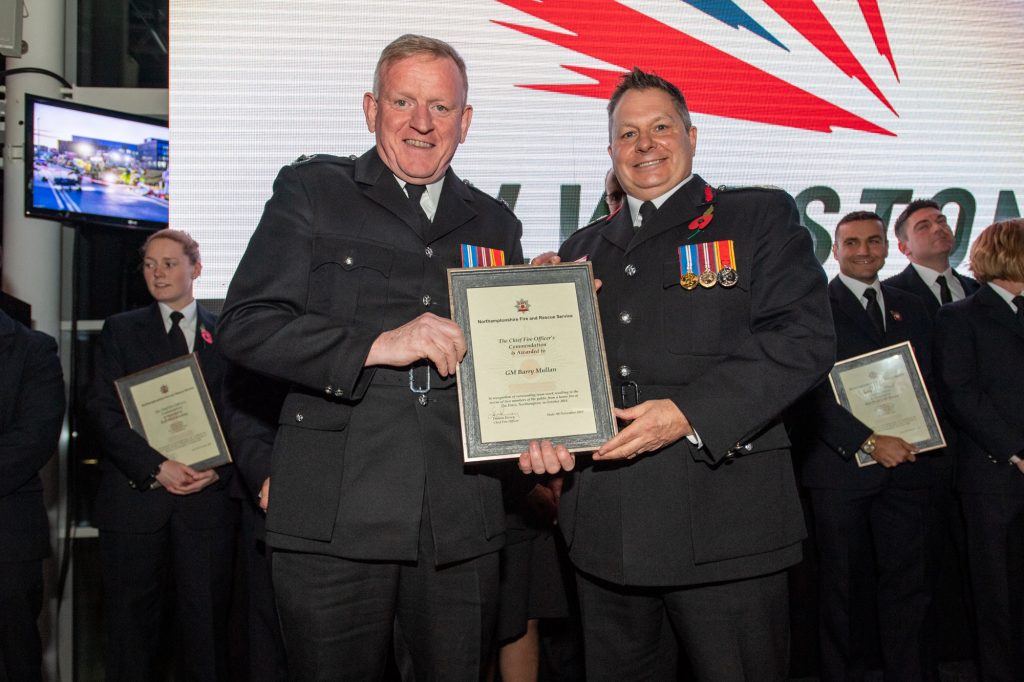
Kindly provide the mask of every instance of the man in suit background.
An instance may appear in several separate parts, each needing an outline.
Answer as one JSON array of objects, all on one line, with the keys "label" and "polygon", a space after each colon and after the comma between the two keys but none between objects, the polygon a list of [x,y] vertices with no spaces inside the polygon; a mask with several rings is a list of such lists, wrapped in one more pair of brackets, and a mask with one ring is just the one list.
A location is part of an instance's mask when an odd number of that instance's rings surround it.
[{"label": "man in suit background", "polygon": [[[209,392],[218,405],[225,364],[213,344],[217,318],[196,303],[192,287],[202,268],[198,245],[186,232],[166,228],[151,235],[143,245],[143,274],[154,304],[107,318],[100,337],[97,364],[89,404],[103,450],[102,477],[96,503],[96,520],[100,533],[101,562],[108,633],[107,680],[157,680],[157,655],[170,649],[180,676],[196,680],[224,680],[227,674],[226,635],[237,506],[227,493],[233,470],[231,464],[201,472],[165,457],[129,426],[114,384],[116,379],[192,352],[197,354]],[[172,580],[175,590],[175,610],[180,649],[159,638],[163,605]]]},{"label": "man in suit background", "polygon": [[[560,521],[578,577],[588,680],[675,680],[667,650],[678,637],[699,680],[778,680],[787,677],[789,625],[785,569],[799,561],[805,530],[785,431],[779,417],[782,410],[817,383],[833,363],[834,346],[823,277],[791,197],[775,189],[716,190],[691,171],[697,133],[677,86],[634,68],[621,82],[609,101],[609,153],[627,202],[619,212],[574,233],[551,260],[589,259],[602,283],[599,299],[617,417],[627,425],[570,478],[560,499]],[[522,471],[540,473],[574,468],[575,459],[564,447],[535,442],[519,459]]]},{"label": "man in suit background", "polygon": [[895,221],[894,228],[899,250],[911,262],[901,273],[886,280],[885,284],[917,295],[927,307],[930,317],[934,317],[940,305],[962,299],[976,291],[979,285],[976,281],[953,270],[950,265],[949,258],[954,246],[954,235],[937,202],[927,199],[920,199],[910,202]]},{"label": "man in suit background", "polygon": [[468,132],[472,115],[464,62],[449,44],[423,36],[405,35],[388,44],[377,61],[373,91],[363,95],[363,112],[377,145],[359,158],[315,157],[284,167],[230,286],[222,320],[221,341],[233,361],[292,385],[283,407],[268,480],[261,491],[267,510],[267,541],[273,548],[272,571],[291,677],[305,680],[380,679],[396,631],[401,634],[417,679],[476,679],[489,661],[495,619],[498,577],[497,551],[504,543],[504,513],[499,480],[462,464],[458,404],[453,373],[466,351],[464,333],[449,317],[446,268],[471,265],[460,254],[484,248],[499,262],[522,263],[520,223],[505,205],[460,181],[449,165]]},{"label": "man in suit background", "polygon": [[0,475],[0,682],[41,680],[42,649],[37,623],[43,600],[43,560],[50,555],[49,524],[43,497],[43,486],[38,473],[56,451],[65,405],[63,375],[54,339],[43,333],[32,331],[0,310]]},{"label": "man in suit background", "polygon": [[[958,660],[974,658],[974,632],[968,571],[968,563],[963,514],[955,494],[956,430],[943,420],[942,426],[947,442],[946,451],[950,465],[944,477],[932,487],[932,501],[939,521],[933,549],[935,596],[928,619],[926,637],[935,660]],[[975,280],[952,269],[948,260],[955,244],[953,232],[938,203],[927,198],[911,201],[897,218],[894,227],[899,249],[910,262],[902,272],[885,280],[885,284],[916,295],[922,300],[932,321],[941,306],[971,296],[979,287]]]},{"label": "man in suit background", "polygon": [[1021,395],[1024,384],[1024,220],[1016,219],[990,225],[972,244],[970,256],[970,269],[982,284],[979,290],[967,299],[941,307],[936,320],[936,359],[946,407],[958,431],[958,488],[964,508],[977,627],[981,678],[988,681],[1024,680],[1024,592],[1021,588],[1024,571],[1024,402]]},{"label": "man in suit background", "polygon": [[[922,650],[921,631],[930,601],[929,542],[935,530],[928,491],[947,464],[945,455],[918,454],[914,445],[895,435],[876,432],[838,404],[828,381],[823,382],[792,409],[790,423],[802,459],[801,482],[810,489],[819,559],[820,623],[820,675],[822,680],[861,679],[865,671],[865,653],[875,632],[870,621],[870,601],[877,602],[879,640],[886,680],[923,680],[929,668]],[[836,226],[833,253],[841,271],[828,285],[837,342],[838,361],[910,340],[926,383],[931,378],[931,321],[917,296],[880,284],[877,277],[889,251],[883,222],[876,213],[858,210],[843,217]],[[868,589],[877,573],[876,594]]]}]

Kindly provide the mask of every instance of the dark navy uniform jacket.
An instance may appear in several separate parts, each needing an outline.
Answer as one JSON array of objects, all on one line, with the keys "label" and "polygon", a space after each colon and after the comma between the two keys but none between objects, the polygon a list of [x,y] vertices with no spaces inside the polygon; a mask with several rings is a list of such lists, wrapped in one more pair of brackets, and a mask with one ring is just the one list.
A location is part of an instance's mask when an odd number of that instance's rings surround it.
[{"label": "dark navy uniform jacket", "polygon": [[[715,192],[713,220],[699,232],[688,229],[693,220],[706,212],[705,182],[696,175],[663,204],[651,221],[635,236],[628,210],[575,232],[559,250],[563,262],[588,257],[603,285],[598,296],[615,399],[631,401],[634,381],[641,400],[672,399],[704,441],[700,449],[684,438],[659,451],[619,463],[580,464],[561,497],[561,521],[574,563],[585,572],[624,585],[682,585],[749,577],[778,570],[799,561],[805,530],[785,431],[779,419],[780,412],[821,380],[834,361],[834,334],[825,291],[825,279],[791,197],[778,190],[747,189]],[[680,244],[733,240],[738,280],[735,286],[687,289],[680,286]]]},{"label": "dark navy uniform jacket", "polygon": [[[461,266],[460,245],[465,244],[503,250],[507,263],[522,263],[521,222],[497,200],[467,185],[449,168],[429,234],[422,235],[413,206],[374,148],[355,160],[318,156],[283,168],[230,286],[219,332],[226,355],[245,367],[293,384],[283,406],[271,464],[271,493],[267,524],[267,542],[275,547],[368,560],[416,560],[423,508],[428,510],[438,564],[494,552],[504,542],[504,515],[499,481],[480,468],[463,467],[458,401],[453,379],[442,379],[430,369],[431,389],[424,407],[409,387],[409,368],[362,367],[373,340],[382,332],[405,324],[426,311],[450,318],[446,268]],[[421,367],[416,372],[418,386],[424,386],[428,370]]]}]

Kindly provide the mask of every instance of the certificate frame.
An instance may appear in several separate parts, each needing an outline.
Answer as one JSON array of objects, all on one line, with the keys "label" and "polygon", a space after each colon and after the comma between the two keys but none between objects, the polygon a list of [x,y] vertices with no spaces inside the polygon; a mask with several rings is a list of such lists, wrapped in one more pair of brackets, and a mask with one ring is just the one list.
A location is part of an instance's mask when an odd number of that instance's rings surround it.
[{"label": "certificate frame", "polygon": [[[938,449],[947,445],[910,341],[904,342],[837,362],[828,375],[837,403],[877,433],[902,437],[922,452]],[[858,450],[856,457],[857,465],[862,467],[878,464],[874,459]],[[877,383],[873,388],[866,388],[864,379]],[[908,393],[913,402],[907,405]]]},{"label": "certificate frame", "polygon": [[[230,463],[232,459],[196,354],[192,353],[151,367],[115,380],[115,385],[129,426],[138,433],[155,449],[169,459],[180,462],[200,471]],[[139,403],[146,395],[150,399]]]},{"label": "certificate frame", "polygon": [[[471,463],[514,458],[526,450],[530,441],[545,438],[564,445],[572,452],[593,451],[617,433],[607,361],[591,262],[535,266],[526,265],[486,268],[454,268],[448,270],[449,294],[453,319],[465,333],[468,350],[456,373],[459,396],[464,462]],[[481,414],[480,400],[494,400],[490,387],[478,387],[478,363],[482,376],[489,359],[495,357],[493,343],[484,340],[483,323],[499,325],[511,333],[518,329],[526,329],[525,334],[545,323],[544,308],[549,304],[560,306],[564,314],[553,325],[568,325],[569,329],[559,344],[550,344],[551,355],[555,356],[581,341],[585,376],[579,363],[567,363],[561,376],[571,375],[575,380],[565,386],[584,386],[567,392],[572,396],[571,404],[583,409],[582,415],[574,408],[564,422],[557,413],[551,420],[567,424],[573,420],[586,421],[593,415],[593,426],[584,432],[556,434],[532,431],[533,425],[525,426],[520,437],[488,437],[487,432],[505,432],[514,428],[506,422],[495,422],[495,415]],[[509,293],[508,307],[474,310],[472,300],[496,295],[503,300]],[[538,359],[548,359],[548,349],[542,342],[539,348],[522,349],[523,353],[539,353]],[[522,372],[549,372],[557,378],[562,370],[536,365]],[[514,356],[517,351],[511,344],[505,351],[511,354],[509,373],[522,371],[511,364],[521,359]],[[542,409],[555,409],[544,403],[553,393],[538,392],[538,406],[543,403]],[[578,321],[580,337],[575,337],[575,323],[561,321],[574,315]],[[532,305],[529,296],[515,296],[515,291],[533,292]],[[553,300],[549,295],[537,297],[540,292],[560,294]],[[527,375],[526,382],[541,375]]]}]

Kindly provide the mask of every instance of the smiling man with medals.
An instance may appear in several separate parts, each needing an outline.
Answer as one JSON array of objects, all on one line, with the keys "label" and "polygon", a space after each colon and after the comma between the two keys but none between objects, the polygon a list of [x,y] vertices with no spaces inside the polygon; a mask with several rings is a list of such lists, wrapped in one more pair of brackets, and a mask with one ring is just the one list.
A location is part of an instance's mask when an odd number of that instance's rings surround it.
[{"label": "smiling man with medals", "polygon": [[676,679],[664,645],[677,639],[699,680],[780,680],[788,673],[788,607],[785,569],[799,561],[805,529],[780,412],[826,375],[833,362],[834,338],[824,276],[791,197],[778,189],[716,189],[691,171],[697,136],[680,90],[662,78],[636,69],[625,76],[609,101],[609,152],[629,208],[574,233],[558,252],[539,259],[568,262],[587,255],[603,284],[598,297],[621,432],[579,463],[563,446],[536,442],[520,457],[520,469],[537,474],[575,469],[561,497],[560,521],[577,574],[583,622],[588,680]]}]

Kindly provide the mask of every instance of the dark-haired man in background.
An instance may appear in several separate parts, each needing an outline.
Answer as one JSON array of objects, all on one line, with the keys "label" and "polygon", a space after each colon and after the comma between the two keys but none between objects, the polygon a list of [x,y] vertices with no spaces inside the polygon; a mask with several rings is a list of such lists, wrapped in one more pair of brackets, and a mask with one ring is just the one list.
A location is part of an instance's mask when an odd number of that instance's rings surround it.
[{"label": "dark-haired man in background", "polygon": [[[877,433],[837,403],[828,380],[795,405],[790,420],[796,446],[802,454],[801,483],[810,489],[819,559],[820,625],[820,676],[823,681],[861,679],[865,669],[865,653],[878,632],[886,680],[923,680],[929,667],[920,636],[931,597],[929,541],[936,531],[929,501],[930,488],[949,464],[944,452],[918,454],[914,446],[896,435]],[[836,226],[833,253],[841,271],[828,285],[837,342],[837,359],[842,360],[910,340],[926,383],[931,377],[931,320],[918,297],[879,283],[877,276],[889,252],[884,225],[879,215],[864,210],[845,215]],[[877,601],[878,629],[872,628],[870,599]],[[877,570],[877,594],[869,592],[870,580]],[[858,466],[859,457],[877,465]]]},{"label": "dark-haired man in background", "polygon": [[[779,417],[783,409],[818,383],[833,363],[834,344],[823,275],[792,198],[780,190],[718,190],[691,172],[697,133],[678,87],[636,68],[622,79],[609,101],[609,155],[627,198],[622,210],[573,234],[559,250],[562,262],[588,257],[603,285],[598,295],[617,415],[626,426],[571,476],[561,497],[560,520],[577,571],[588,680],[669,680],[676,675],[665,649],[680,639],[699,681],[779,680],[787,677],[789,632],[786,569],[799,561],[805,530],[785,431]],[[575,459],[564,447],[535,442],[520,459],[521,470],[538,473],[574,468]]]}]

